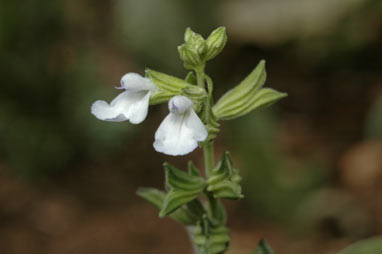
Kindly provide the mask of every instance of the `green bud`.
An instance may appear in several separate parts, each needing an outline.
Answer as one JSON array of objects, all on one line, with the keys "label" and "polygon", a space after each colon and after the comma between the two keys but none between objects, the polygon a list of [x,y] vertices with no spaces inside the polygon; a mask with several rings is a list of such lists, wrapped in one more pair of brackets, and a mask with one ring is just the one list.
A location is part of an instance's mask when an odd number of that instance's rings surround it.
[{"label": "green bud", "polygon": [[184,41],[186,42],[194,35],[192,34],[196,34],[190,29],[192,28],[188,27],[185,32],[184,37]]},{"label": "green bud", "polygon": [[194,69],[204,64],[204,59],[207,52],[207,43],[201,35],[194,32],[189,28],[187,28],[184,35],[185,43],[178,47],[178,51],[181,59],[184,63],[185,68],[190,69]]},{"label": "green bud", "polygon": [[206,40],[207,48],[207,52],[205,58],[207,60],[209,60],[215,57],[221,52],[225,45],[227,41],[226,28],[224,27],[220,27],[216,29],[215,29]]},{"label": "green bud", "polygon": [[194,69],[201,65],[202,65],[202,60],[197,50],[191,47],[187,44],[184,44],[178,47],[179,56],[184,63],[184,67],[187,69]]}]

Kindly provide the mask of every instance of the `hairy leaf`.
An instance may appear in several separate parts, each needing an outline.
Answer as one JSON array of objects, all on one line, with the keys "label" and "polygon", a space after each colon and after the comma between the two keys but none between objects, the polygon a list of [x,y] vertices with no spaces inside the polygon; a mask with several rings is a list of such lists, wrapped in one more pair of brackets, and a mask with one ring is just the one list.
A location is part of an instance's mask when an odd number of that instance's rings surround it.
[{"label": "hairy leaf", "polygon": [[217,198],[238,199],[243,197],[242,192],[241,194],[242,189],[239,183],[241,181],[241,177],[239,175],[238,170],[233,167],[231,158],[230,157],[229,152],[225,152],[222,159],[219,162],[216,168],[212,170],[207,180],[208,187],[207,188],[208,191],[213,192],[214,197]]},{"label": "hairy leaf", "polygon": [[232,89],[222,96],[213,108],[213,112],[218,120],[229,120],[246,114],[256,109],[270,105],[287,95],[285,93],[281,93],[275,90],[267,88],[262,88],[266,79],[265,62],[263,59],[256,67],[239,85]]},{"label": "hairy leaf", "polygon": [[163,206],[160,212],[159,216],[163,217],[173,212],[180,207],[193,200],[196,199],[203,190],[205,186],[205,182],[203,178],[199,176],[194,175],[195,172],[190,172],[193,174],[187,174],[187,173],[176,168],[165,162],[164,166],[166,173],[166,184],[169,188],[169,191],[166,196],[164,200]]}]

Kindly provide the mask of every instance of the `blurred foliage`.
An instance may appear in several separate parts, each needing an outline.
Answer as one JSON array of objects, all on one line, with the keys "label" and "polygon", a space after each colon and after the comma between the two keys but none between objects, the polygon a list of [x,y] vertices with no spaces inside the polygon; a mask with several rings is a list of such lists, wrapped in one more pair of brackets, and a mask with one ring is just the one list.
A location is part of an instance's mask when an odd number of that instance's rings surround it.
[{"label": "blurred foliage", "polygon": [[380,95],[380,96],[376,98],[375,102],[372,104],[369,112],[367,118],[365,130],[365,137],[369,139],[377,139],[382,140],[382,95]]},{"label": "blurred foliage", "polygon": [[340,252],[339,254],[377,254],[382,253],[382,236],[379,236],[367,239],[366,239],[353,244]]},{"label": "blurred foliage", "polygon": [[90,104],[97,98],[105,97],[106,87],[102,89],[99,75],[95,69],[96,62],[89,49],[85,49],[86,45],[76,44],[71,44],[67,21],[63,12],[61,1],[26,0],[22,4],[12,1],[2,1],[0,12],[0,75],[2,79],[0,90],[0,147],[1,157],[7,161],[12,169],[27,177],[37,177],[63,169],[76,159],[83,158],[92,155],[99,158],[106,158],[112,151],[118,153],[122,145],[126,145],[126,129],[129,125],[107,125],[93,119],[89,113]]},{"label": "blurred foliage", "polygon": [[117,36],[121,36],[118,40],[128,52],[133,54],[136,60],[148,67],[159,70],[163,69],[170,73],[174,73],[184,72],[181,60],[180,60],[176,49],[183,41],[183,36],[185,28],[190,27],[199,32],[206,38],[210,31],[217,27],[216,8],[221,0],[203,1],[205,0],[188,0],[184,1],[172,0],[163,1],[151,0],[118,0],[116,5],[117,29]]},{"label": "blurred foliage", "polygon": [[244,185],[243,190],[247,202],[251,205],[256,212],[270,219],[286,222],[292,218],[295,213],[298,206],[307,195],[324,185],[326,177],[323,163],[313,158],[306,158],[297,168],[292,166],[294,164],[281,152],[281,148],[277,137],[279,122],[277,115],[274,111],[267,109],[249,115],[238,119],[230,124],[230,131],[236,134],[228,142],[234,146],[232,150],[239,155],[243,162],[239,167],[242,171]]}]

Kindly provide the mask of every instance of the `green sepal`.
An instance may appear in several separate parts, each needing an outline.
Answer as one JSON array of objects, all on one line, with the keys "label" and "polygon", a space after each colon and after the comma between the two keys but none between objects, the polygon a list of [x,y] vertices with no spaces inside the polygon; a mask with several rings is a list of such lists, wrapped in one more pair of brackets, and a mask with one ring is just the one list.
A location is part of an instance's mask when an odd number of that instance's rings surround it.
[{"label": "green sepal", "polygon": [[146,77],[148,78],[157,86],[158,90],[150,96],[150,104],[156,104],[161,103],[167,101],[174,96],[179,94],[182,89],[188,86],[192,86],[192,85],[183,80],[164,73],[158,72],[147,68],[145,71]]},{"label": "green sepal", "polygon": [[215,29],[206,40],[207,48],[207,52],[205,58],[205,60],[209,60],[215,57],[221,52],[225,45],[227,41],[226,28],[224,27],[220,27],[216,29]]},{"label": "green sepal", "polygon": [[222,96],[213,108],[213,111],[218,120],[229,120],[246,114],[255,109],[271,105],[271,104],[288,95],[269,88],[262,88],[266,79],[265,62],[263,59],[256,67],[239,85],[232,89]]},{"label": "green sepal", "polygon": [[209,142],[215,138],[220,129],[219,128],[219,124],[211,108],[212,102],[212,98],[208,97],[203,102],[201,111],[200,116],[201,119],[205,125],[208,132],[208,136],[204,142],[205,143]]},{"label": "green sepal", "polygon": [[150,102],[149,100],[150,105],[154,105],[166,102],[174,96],[177,95],[171,92],[163,91],[157,91],[151,95],[150,98]]},{"label": "green sepal", "polygon": [[340,254],[377,254],[382,253],[382,236],[377,236],[371,238],[359,241],[349,246],[343,250],[338,253]]},{"label": "green sepal", "polygon": [[259,242],[257,247],[253,253],[254,254],[274,254],[274,251],[272,249],[264,239],[261,239]]},{"label": "green sepal", "polygon": [[228,248],[231,239],[230,238],[228,229],[223,225],[214,226],[210,224],[210,223],[207,219],[203,219],[193,230],[193,240],[194,244],[198,247],[200,254],[223,254]]},{"label": "green sepal", "polygon": [[175,93],[179,92],[181,89],[186,87],[190,85],[192,85],[183,80],[173,76],[167,74],[152,70],[147,68],[145,71],[147,77],[151,79],[157,87],[161,90],[167,91]]},{"label": "green sepal", "polygon": [[219,162],[215,169],[210,172],[207,181],[208,186],[207,189],[208,191],[213,192],[213,196],[216,198],[239,199],[245,197],[241,194],[242,189],[239,183],[241,180],[238,170],[233,167],[231,158],[230,157],[229,152],[225,152],[222,159]]},{"label": "green sepal", "polygon": [[169,190],[164,200],[163,206],[159,214],[160,218],[169,215],[180,207],[193,200],[196,199],[203,190],[205,186],[205,182],[203,178],[199,176],[192,175],[180,170],[169,164],[165,162],[164,166],[166,173],[166,185],[168,186]]},{"label": "green sepal", "polygon": [[[186,207],[182,207],[178,209],[169,216],[176,221],[182,224],[187,225],[194,225],[200,220],[202,216],[200,210],[201,203],[197,200],[196,204],[194,202],[190,202]],[[162,209],[164,200],[165,200],[166,194],[165,192],[158,190],[154,188],[138,188],[137,195],[144,199],[148,202],[155,207],[160,210]]]},{"label": "green sepal", "polygon": [[196,111],[194,112],[199,112],[201,109],[204,101],[207,96],[206,90],[197,86],[188,86],[182,89],[180,94],[185,96],[192,100],[193,102],[193,109]]}]

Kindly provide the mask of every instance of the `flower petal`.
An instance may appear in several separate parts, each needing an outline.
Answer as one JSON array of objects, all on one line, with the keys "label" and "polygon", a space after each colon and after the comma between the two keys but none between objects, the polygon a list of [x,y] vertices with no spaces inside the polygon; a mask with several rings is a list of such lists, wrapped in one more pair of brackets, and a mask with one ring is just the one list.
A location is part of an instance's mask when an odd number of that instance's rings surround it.
[{"label": "flower petal", "polygon": [[190,109],[189,115],[186,119],[186,126],[191,129],[192,129],[193,133],[193,137],[196,141],[200,142],[205,140],[207,138],[208,134],[208,132],[205,126],[193,109]]},{"label": "flower petal", "polygon": [[91,108],[91,113],[101,120],[118,122],[128,120],[133,124],[137,124],[141,122],[146,118],[148,110],[150,96],[151,92],[143,92],[145,91],[137,92],[125,91],[117,96],[109,105],[104,101],[98,101],[94,102]]},{"label": "flower petal", "polygon": [[197,146],[199,141],[204,141],[206,138],[208,133],[205,127],[199,118],[193,110],[191,108],[183,114],[170,113],[163,121],[155,134],[155,138],[154,147],[156,151],[175,156],[178,155],[184,155],[193,151]]},{"label": "flower petal", "polygon": [[168,104],[169,110],[172,113],[181,114],[185,113],[185,111],[191,108],[193,103],[192,102],[189,98],[185,97],[186,96],[177,95],[170,99]]},{"label": "flower petal", "polygon": [[136,73],[126,73],[121,79],[121,88],[123,88],[130,91],[136,91],[134,92],[141,91],[145,91],[143,90],[150,91],[155,91],[158,89],[157,88],[153,82],[149,79],[143,77]]},{"label": "flower petal", "polygon": [[130,114],[126,115],[129,120],[132,124],[138,124],[145,120],[146,117],[148,112],[150,95],[151,95],[151,92],[146,92],[143,97],[130,105],[129,109],[129,113]]}]

